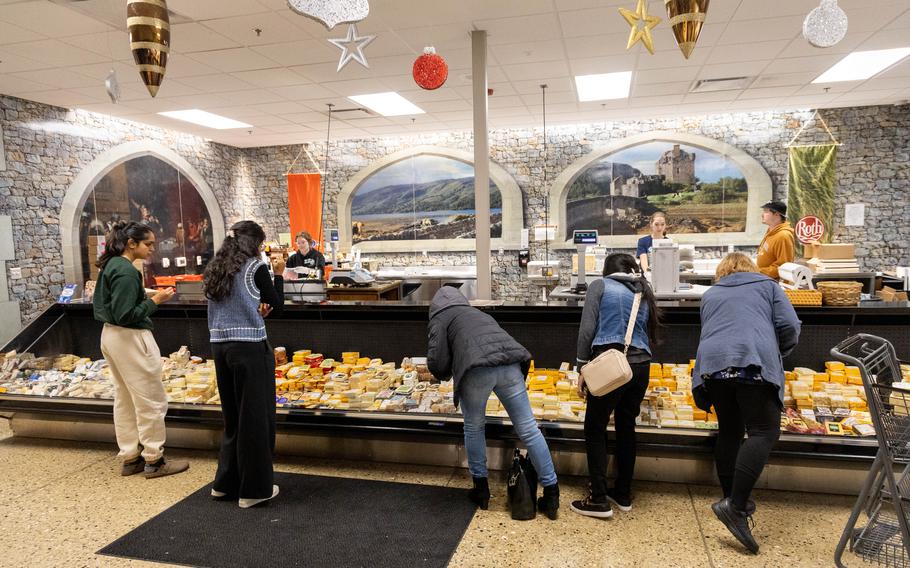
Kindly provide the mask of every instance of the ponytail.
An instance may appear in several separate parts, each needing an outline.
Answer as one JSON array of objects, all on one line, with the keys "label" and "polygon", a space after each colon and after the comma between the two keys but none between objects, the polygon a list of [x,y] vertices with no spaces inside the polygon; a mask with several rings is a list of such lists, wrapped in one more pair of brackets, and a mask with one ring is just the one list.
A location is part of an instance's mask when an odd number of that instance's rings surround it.
[{"label": "ponytail", "polygon": [[127,249],[129,240],[133,240],[137,244],[147,238],[149,234],[154,232],[147,225],[134,221],[119,221],[113,225],[110,231],[106,236],[105,250],[97,260],[96,265],[99,269],[103,270],[109,260],[115,257],[122,256]]},{"label": "ponytail", "polygon": [[649,309],[647,331],[651,344],[657,344],[659,340],[658,329],[661,325],[660,314],[653,291],[635,259],[632,255],[625,253],[612,253],[605,260],[602,276],[607,277],[611,274],[618,273],[632,274],[638,277],[634,284],[635,292],[641,292],[644,300]]},{"label": "ponytail", "polygon": [[207,266],[204,273],[204,293],[209,300],[222,301],[230,295],[233,287],[233,277],[250,258],[258,257],[260,246],[265,240],[265,233],[261,226],[252,221],[241,221],[232,225],[214,258]]}]

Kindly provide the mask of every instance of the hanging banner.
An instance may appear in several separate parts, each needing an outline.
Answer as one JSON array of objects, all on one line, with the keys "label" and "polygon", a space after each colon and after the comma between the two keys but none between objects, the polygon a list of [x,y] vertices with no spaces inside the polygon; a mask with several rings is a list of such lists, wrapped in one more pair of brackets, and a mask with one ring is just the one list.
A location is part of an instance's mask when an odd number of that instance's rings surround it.
[{"label": "hanging banner", "polygon": [[321,175],[317,173],[304,173],[302,174],[287,174],[289,219],[292,239],[301,231],[308,231],[321,250],[323,241],[322,228],[322,208]]},{"label": "hanging banner", "polygon": [[788,212],[787,216],[791,223],[809,216],[816,218],[826,229],[819,242],[830,243],[834,230],[834,192],[836,180],[835,168],[837,145],[795,146],[789,148],[789,171]]}]

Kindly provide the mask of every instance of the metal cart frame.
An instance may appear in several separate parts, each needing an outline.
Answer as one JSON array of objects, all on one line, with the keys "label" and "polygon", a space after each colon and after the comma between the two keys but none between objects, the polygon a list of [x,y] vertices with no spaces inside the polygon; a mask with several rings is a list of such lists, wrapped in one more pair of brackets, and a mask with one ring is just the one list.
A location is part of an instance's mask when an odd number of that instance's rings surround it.
[{"label": "metal cart frame", "polygon": [[[901,381],[900,363],[892,343],[882,338],[865,333],[850,337],[831,349],[830,353],[835,359],[859,367],[879,447],[876,456],[835,551],[835,565],[844,568],[842,557],[847,547],[863,560],[885,566],[910,567],[910,465],[910,390],[894,388],[893,383]],[[856,526],[860,516],[864,511],[869,519],[863,528]]]}]

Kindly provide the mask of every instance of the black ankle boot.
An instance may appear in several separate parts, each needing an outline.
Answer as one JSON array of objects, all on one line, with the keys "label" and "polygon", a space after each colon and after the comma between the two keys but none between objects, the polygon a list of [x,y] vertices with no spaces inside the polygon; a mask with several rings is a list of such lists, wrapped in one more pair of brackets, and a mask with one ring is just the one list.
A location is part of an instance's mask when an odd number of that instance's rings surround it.
[{"label": "black ankle boot", "polygon": [[490,495],[488,482],[488,478],[484,477],[473,477],[473,487],[469,492],[469,499],[483,510],[487,510],[489,505]]},{"label": "black ankle boot", "polygon": [[544,513],[549,519],[554,520],[557,518],[559,505],[559,489],[558,484],[543,487],[543,495],[537,501],[538,511]]}]

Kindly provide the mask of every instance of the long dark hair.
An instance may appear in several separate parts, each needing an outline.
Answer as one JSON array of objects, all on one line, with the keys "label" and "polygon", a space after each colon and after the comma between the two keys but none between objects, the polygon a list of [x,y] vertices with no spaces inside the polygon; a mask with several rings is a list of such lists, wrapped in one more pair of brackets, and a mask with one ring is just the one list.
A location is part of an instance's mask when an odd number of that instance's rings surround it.
[{"label": "long dark hair", "polygon": [[223,243],[213,259],[207,266],[204,273],[204,293],[207,298],[216,301],[222,301],[230,295],[233,287],[233,277],[250,258],[258,257],[261,244],[265,241],[266,235],[261,226],[252,221],[245,220],[235,223],[230,229]]},{"label": "long dark hair", "polygon": [[137,244],[146,239],[153,232],[151,228],[144,224],[134,221],[119,221],[113,225],[110,231],[106,236],[106,240],[105,249],[102,255],[97,260],[96,265],[99,269],[103,270],[108,262],[112,258],[123,255],[127,248],[129,240],[133,240]]},{"label": "long dark hair", "polygon": [[637,292],[640,290],[648,308],[648,314],[647,331],[649,339],[652,344],[657,344],[659,340],[658,330],[660,326],[661,313],[656,303],[652,288],[644,276],[638,264],[632,255],[625,253],[613,253],[606,257],[602,275],[606,277],[614,273],[634,274],[638,277],[634,285]]}]

